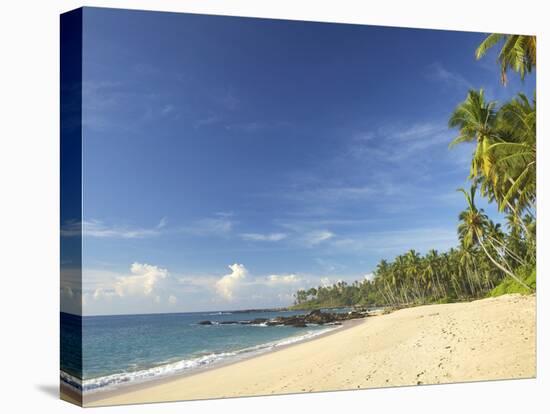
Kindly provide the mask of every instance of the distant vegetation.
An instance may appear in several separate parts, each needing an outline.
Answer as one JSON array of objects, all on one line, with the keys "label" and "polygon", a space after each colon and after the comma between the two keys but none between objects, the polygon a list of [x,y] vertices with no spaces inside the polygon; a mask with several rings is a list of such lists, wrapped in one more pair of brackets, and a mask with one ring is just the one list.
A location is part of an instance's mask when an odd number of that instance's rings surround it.
[{"label": "distant vegetation", "polygon": [[[412,249],[390,261],[383,260],[378,264],[372,280],[357,281],[351,284],[345,282],[298,291],[295,295],[295,309],[345,306],[404,305],[428,303],[443,303],[511,293],[533,293],[536,288],[536,100],[520,93],[510,101],[500,105],[494,101],[487,101],[483,89],[468,91],[466,98],[450,115],[449,127],[458,130],[458,136],[450,143],[450,147],[466,142],[475,143],[469,175],[471,185],[470,189],[457,189],[464,195],[466,207],[458,216],[459,221],[457,231],[460,245],[445,252],[429,251],[424,257]],[[484,56],[490,48],[502,44],[498,57],[502,82],[506,84],[509,69],[520,74],[521,79],[534,70],[536,63],[536,37],[530,36],[490,34],[475,51],[478,59]],[[491,220],[475,203],[476,194],[495,204],[505,216],[505,228]]]}]

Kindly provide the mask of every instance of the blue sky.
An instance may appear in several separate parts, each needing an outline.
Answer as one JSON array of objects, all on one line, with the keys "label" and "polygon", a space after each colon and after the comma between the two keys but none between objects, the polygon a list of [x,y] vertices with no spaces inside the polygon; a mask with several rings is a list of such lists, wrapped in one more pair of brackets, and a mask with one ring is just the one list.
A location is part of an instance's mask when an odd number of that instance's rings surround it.
[{"label": "blue sky", "polygon": [[[444,250],[456,245],[457,215],[465,205],[456,188],[466,186],[471,148],[467,145],[451,150],[447,147],[455,132],[447,128],[448,116],[471,88],[484,88],[489,98],[503,101],[522,89],[532,95],[534,76],[521,83],[514,74],[508,87],[501,86],[494,55],[477,62],[473,53],[484,34],[303,22],[98,9],[84,9],[83,93],[84,313],[91,314],[165,312],[289,305],[295,289],[343,280],[356,281],[371,273],[379,259],[389,259],[412,248],[424,253],[431,248]],[[490,215],[497,219],[494,208],[486,206]]]}]

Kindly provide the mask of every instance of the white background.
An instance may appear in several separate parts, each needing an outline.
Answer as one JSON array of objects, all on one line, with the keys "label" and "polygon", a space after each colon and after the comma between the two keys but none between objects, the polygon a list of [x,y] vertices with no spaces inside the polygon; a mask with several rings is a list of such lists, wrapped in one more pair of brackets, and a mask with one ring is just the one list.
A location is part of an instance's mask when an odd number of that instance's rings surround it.
[{"label": "white background", "polygon": [[543,162],[550,159],[548,139],[549,126],[542,114],[548,115],[550,39],[545,1],[463,0],[456,1],[392,0],[333,1],[239,0],[159,0],[79,1],[45,0],[36,2],[11,0],[2,2],[0,17],[0,82],[0,249],[0,348],[0,410],[7,413],[23,412],[58,413],[76,412],[80,409],[57,399],[58,367],[58,300],[59,130],[58,82],[59,76],[59,13],[84,5],[265,17],[493,32],[538,34],[537,86],[538,114],[538,204],[538,378],[534,380],[509,381],[312,394],[104,408],[93,411],[118,413],[233,412],[269,413],[294,412],[336,413],[347,411],[352,412],[401,411],[409,413],[520,412],[547,412],[550,392],[548,293],[548,207],[548,165]]}]

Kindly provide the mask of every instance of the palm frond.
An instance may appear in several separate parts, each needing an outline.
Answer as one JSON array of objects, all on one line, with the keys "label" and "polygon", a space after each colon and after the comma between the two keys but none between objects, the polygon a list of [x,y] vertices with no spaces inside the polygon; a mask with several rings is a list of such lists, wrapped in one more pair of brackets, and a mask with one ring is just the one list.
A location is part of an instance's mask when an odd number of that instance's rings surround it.
[{"label": "palm frond", "polygon": [[489,49],[493,47],[503,39],[505,35],[501,34],[497,34],[489,34],[478,47],[475,52],[476,59],[480,59],[485,56]]}]

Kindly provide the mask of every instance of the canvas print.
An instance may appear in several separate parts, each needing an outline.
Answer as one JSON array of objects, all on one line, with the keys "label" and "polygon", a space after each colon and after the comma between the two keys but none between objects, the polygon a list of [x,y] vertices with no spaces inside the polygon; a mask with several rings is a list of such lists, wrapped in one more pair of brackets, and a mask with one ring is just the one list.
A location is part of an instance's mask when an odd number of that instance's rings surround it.
[{"label": "canvas print", "polygon": [[536,367],[536,37],[531,34],[483,33],[84,7],[61,15],[61,398],[83,406],[95,406],[392,387],[535,377]]}]

